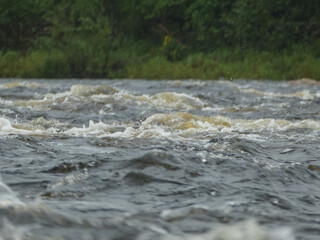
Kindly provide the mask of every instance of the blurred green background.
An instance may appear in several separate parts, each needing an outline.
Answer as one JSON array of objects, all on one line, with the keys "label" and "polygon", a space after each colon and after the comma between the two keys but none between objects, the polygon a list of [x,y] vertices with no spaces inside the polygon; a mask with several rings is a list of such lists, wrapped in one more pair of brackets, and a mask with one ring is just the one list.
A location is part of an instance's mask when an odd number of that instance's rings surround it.
[{"label": "blurred green background", "polygon": [[0,77],[39,78],[135,78],[158,79],[234,79],[238,78],[261,79],[296,79],[304,77],[320,79],[320,1],[316,0],[303,1],[299,0],[166,0],[159,1],[149,0],[7,0],[0,0]]}]

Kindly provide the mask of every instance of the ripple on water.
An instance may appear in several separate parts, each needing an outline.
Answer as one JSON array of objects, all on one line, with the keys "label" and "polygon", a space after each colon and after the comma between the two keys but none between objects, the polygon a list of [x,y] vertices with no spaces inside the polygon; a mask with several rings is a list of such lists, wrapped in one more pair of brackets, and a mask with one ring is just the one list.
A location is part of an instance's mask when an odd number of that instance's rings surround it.
[{"label": "ripple on water", "polygon": [[125,80],[117,81],[105,80],[89,81],[85,80],[55,81],[35,80],[30,82],[10,80],[0,85],[0,167],[3,178],[0,185],[0,234],[2,238],[29,239],[134,239],[140,240],[165,239],[287,240],[300,239],[318,239],[319,210],[320,151],[319,147],[320,119],[318,111],[319,99],[319,86],[315,84],[301,84],[271,81],[161,81]]}]

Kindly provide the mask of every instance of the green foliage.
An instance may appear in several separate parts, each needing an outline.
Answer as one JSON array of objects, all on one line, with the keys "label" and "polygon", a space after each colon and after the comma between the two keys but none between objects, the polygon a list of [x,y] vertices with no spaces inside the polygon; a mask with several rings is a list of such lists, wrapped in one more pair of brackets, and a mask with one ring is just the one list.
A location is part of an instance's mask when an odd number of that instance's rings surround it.
[{"label": "green foliage", "polygon": [[229,13],[232,8],[234,1],[225,1],[213,0],[215,1],[197,0],[199,1],[194,1],[189,4],[186,9],[185,14],[188,20],[185,24],[184,28],[188,37],[188,44],[197,49],[202,50],[214,49],[229,44],[233,41],[233,37],[230,33],[230,26],[227,22],[227,17]]},{"label": "green foliage", "polygon": [[311,77],[320,78],[319,71],[314,69],[318,64],[320,56],[320,1],[310,0],[305,2],[294,0],[177,0],[89,0],[0,0],[0,76],[35,77],[48,77],[101,78],[135,76],[144,77],[139,73],[144,73],[148,76],[175,78],[199,77],[204,79],[221,77],[228,78],[245,77],[258,78],[291,78],[305,74]]},{"label": "green foliage", "polygon": [[316,79],[320,79],[320,59],[313,56],[302,47],[297,47],[279,52],[275,52],[255,50],[244,51],[240,48],[236,48],[220,49],[208,54],[199,53],[195,54],[191,54],[184,60],[176,62],[169,61],[163,57],[154,57],[141,64],[130,66],[128,68],[128,77],[133,78],[162,79],[254,79],[273,79],[277,80],[282,79],[287,80],[298,79],[304,77]]},{"label": "green foliage", "polygon": [[187,54],[187,50],[185,46],[178,42],[173,38],[168,35],[167,34],[164,38],[163,47],[162,45],[161,50],[166,59],[170,61],[178,61],[183,59]]},{"label": "green foliage", "polygon": [[227,20],[232,27],[231,29],[235,40],[243,46],[255,46],[264,49],[282,49],[295,42],[309,40],[313,40],[320,36],[318,30],[320,26],[320,21],[319,9],[320,5],[318,1],[312,1],[304,2],[293,0],[276,0],[272,1],[260,0],[237,0],[232,9],[232,13]]},{"label": "green foliage", "polygon": [[51,52],[47,53],[42,65],[38,66],[37,73],[39,78],[66,78],[70,76],[70,68],[67,60],[64,54],[60,51],[56,50],[52,50]]},{"label": "green foliage", "polygon": [[31,53],[30,55],[24,56],[18,51],[8,51],[5,53],[0,53],[0,77],[7,77],[5,78],[14,77],[22,78],[37,77],[41,77],[40,71],[39,71],[46,59],[46,54],[35,52]]},{"label": "green foliage", "polygon": [[49,7],[48,1],[32,0],[0,0],[0,42],[1,50],[26,49],[33,45],[34,40],[38,37],[46,34],[46,29],[47,23],[44,19],[44,16]]},{"label": "green foliage", "polygon": [[50,20],[52,25],[50,31],[51,35],[39,41],[43,43],[44,48],[51,45],[63,52],[66,60],[69,66],[69,77],[100,77],[107,76],[107,64],[111,41],[110,37],[111,31],[107,17],[103,15],[102,0],[96,0],[88,1],[80,0],[76,0],[72,1],[62,1],[56,4],[55,9],[59,12],[53,11],[48,13],[48,17]]},{"label": "green foliage", "polygon": [[254,47],[262,49],[281,49],[286,47],[291,43],[314,40],[320,38],[320,2],[315,0],[304,2],[293,0],[276,0],[272,1],[264,0],[217,0],[209,1],[203,0],[189,1],[191,0],[160,1],[144,0],[131,7],[140,10],[134,14],[141,19],[141,14],[144,18],[138,25],[148,28],[143,30],[149,34],[149,29],[153,30],[152,34],[157,35],[159,39],[168,34],[175,39],[179,40],[193,49],[208,51],[208,49],[215,49],[220,47],[231,46]]}]

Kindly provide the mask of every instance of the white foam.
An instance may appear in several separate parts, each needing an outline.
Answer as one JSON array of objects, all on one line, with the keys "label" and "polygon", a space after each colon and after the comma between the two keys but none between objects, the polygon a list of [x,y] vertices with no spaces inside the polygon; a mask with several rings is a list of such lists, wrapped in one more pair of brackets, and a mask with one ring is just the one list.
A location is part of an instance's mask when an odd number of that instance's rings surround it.
[{"label": "white foam", "polygon": [[263,141],[265,139],[259,139],[257,133],[263,131],[278,132],[285,131],[289,129],[306,129],[315,130],[308,135],[316,135],[320,129],[320,121],[308,119],[296,121],[292,121],[281,119],[270,119],[272,118],[250,120],[244,119],[233,119],[219,115],[209,117],[196,115],[184,112],[178,112],[169,114],[156,114],[152,115],[141,122],[118,122],[114,121],[110,123],[105,123],[101,121],[97,122],[90,120],[88,126],[78,127],[71,127],[67,124],[62,123],[54,119],[48,120],[40,118],[24,123],[17,123],[13,124],[8,118],[0,118],[0,135],[17,134],[36,136],[48,136],[67,135],[81,137],[93,136],[94,137],[150,138],[155,137],[175,139],[176,140],[189,138],[198,140],[211,138],[213,134],[218,132],[239,134],[246,133],[246,138]]},{"label": "white foam", "polygon": [[122,125],[120,124],[109,124],[101,122],[102,121],[95,123],[94,121],[90,120],[89,122],[89,126],[87,127],[83,126],[82,128],[74,127],[64,132],[66,134],[77,136],[104,136],[113,132],[118,132],[113,130],[120,128],[122,129]]},{"label": "white foam", "polygon": [[93,95],[106,94],[112,94],[118,92],[117,90],[107,85],[100,85],[90,86],[79,84],[75,84],[77,85],[73,85],[70,90],[70,94],[77,97],[84,97]]},{"label": "white foam", "polygon": [[11,129],[13,129],[10,121],[9,120],[2,117],[0,119],[0,132],[9,132],[13,130]]},{"label": "white foam", "polygon": [[10,104],[17,106],[32,108],[49,108],[53,105],[58,103],[63,104],[78,101],[98,102],[108,104],[116,102],[122,104],[134,104],[138,105],[149,106],[160,109],[202,109],[206,105],[199,98],[183,93],[167,92],[163,92],[152,95],[135,95],[129,92],[123,90],[119,91],[107,85],[86,86],[88,85],[77,84],[72,86],[69,91],[54,94],[50,93],[44,95],[39,99],[33,99],[26,101],[14,101]]},{"label": "white foam", "polygon": [[216,228],[212,230],[207,233],[203,234],[180,237],[169,237],[167,236],[163,239],[170,240],[229,240],[296,240],[290,228],[282,228],[274,229],[270,232],[265,229],[261,226],[254,220],[248,220],[248,221],[237,223],[239,224],[225,225]]},{"label": "white foam", "polygon": [[91,95],[91,101],[94,101],[108,103],[117,100],[118,102],[136,104],[142,106],[149,106],[160,109],[202,109],[205,105],[200,99],[189,95],[184,93],[167,92],[163,92],[152,95],[142,94],[144,95],[134,95],[126,91],[120,91],[110,95],[101,94],[99,95]]},{"label": "white foam", "polygon": [[161,92],[163,93],[154,94],[156,95],[146,97],[146,101],[150,103],[153,107],[168,109],[201,109],[203,108],[205,104],[198,98],[189,95],[184,93],[166,92]]},{"label": "white foam", "polygon": [[96,123],[90,120],[88,128],[84,126],[81,128],[74,127],[68,130],[63,133],[79,137],[80,136],[85,137],[89,136],[104,137],[108,137],[119,138],[117,137],[126,138],[143,138],[160,137],[165,138],[174,137],[174,134],[171,132],[166,131],[166,130],[159,126],[155,126],[145,127],[141,126],[138,128],[133,128],[133,124],[127,123],[128,124],[120,123],[116,124],[116,123],[109,124],[101,122],[101,121]]},{"label": "white foam", "polygon": [[303,100],[314,100],[312,99],[317,98],[320,96],[320,92],[316,92],[312,93],[311,94],[309,90],[304,90],[299,92],[291,93],[279,93],[269,92],[265,92],[250,88],[247,89],[239,88],[239,91],[242,92],[248,93],[252,93],[272,98],[284,97],[291,98],[295,98],[293,97],[299,98]]},{"label": "white foam", "polygon": [[190,131],[191,130],[197,132],[205,131],[208,132],[216,132],[218,131],[223,132],[246,131],[263,131],[267,130],[272,131],[282,131],[290,129],[304,128],[309,129],[316,130],[320,130],[320,122],[315,120],[308,119],[296,121],[292,121],[281,119],[274,119],[270,118],[262,119],[251,120],[243,119],[233,119],[218,115],[210,117],[206,117],[194,115],[187,113],[179,112],[181,113],[165,114],[155,114],[146,119],[141,125],[156,125],[165,127],[169,128],[173,130]]},{"label": "white foam", "polygon": [[189,87],[196,86],[203,86],[208,85],[209,82],[204,80],[195,80],[197,81],[193,80],[191,81],[181,80],[183,81],[179,80],[173,80],[175,81],[170,81],[169,80],[168,85],[175,86],[185,86]]},{"label": "white foam", "polygon": [[68,185],[72,185],[81,182],[85,181],[88,177],[89,176],[87,171],[85,168],[85,171],[80,173],[72,173],[68,175],[62,179],[53,184],[51,184],[47,187],[50,189],[56,189],[63,186]]},{"label": "white foam", "polygon": [[19,87],[38,88],[36,87],[48,87],[48,84],[33,82],[24,81],[20,82],[10,82],[2,84],[0,84],[0,88],[5,89]]},{"label": "white foam", "polygon": [[247,86],[242,86],[237,84],[233,82],[227,81],[218,81],[221,83],[234,87],[240,91],[241,92],[248,93],[252,93],[258,95],[259,95],[270,98],[277,98],[281,97],[290,98],[299,98],[302,100],[312,100],[320,97],[320,93],[319,91],[311,93],[310,90],[305,89],[299,92],[291,93],[267,92],[269,91],[264,92]]},{"label": "white foam", "polygon": [[62,92],[53,94],[51,93],[46,94],[40,99],[33,99],[26,101],[13,101],[12,104],[16,106],[27,107],[39,107],[37,108],[49,107],[52,105],[59,103],[62,104],[74,101],[84,101],[90,100],[90,96],[101,94],[113,94],[117,92],[116,90],[111,87],[107,85],[88,86],[79,84],[73,85],[69,91]]},{"label": "white foam", "polygon": [[49,129],[45,129],[37,128],[37,126],[33,126],[29,124],[15,124],[13,125],[9,119],[2,117],[0,117],[0,135],[16,134],[29,135],[37,135],[41,136],[42,135],[44,136],[56,133],[56,130],[58,130],[53,128]]}]

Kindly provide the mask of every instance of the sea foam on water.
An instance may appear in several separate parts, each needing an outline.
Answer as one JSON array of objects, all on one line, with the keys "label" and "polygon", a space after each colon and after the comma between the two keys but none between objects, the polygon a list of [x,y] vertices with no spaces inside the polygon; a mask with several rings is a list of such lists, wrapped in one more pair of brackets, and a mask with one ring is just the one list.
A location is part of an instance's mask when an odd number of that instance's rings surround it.
[{"label": "sea foam on water", "polygon": [[252,220],[246,221],[231,225],[227,225],[216,228],[204,234],[189,236],[179,237],[163,238],[169,240],[296,240],[290,228],[282,228],[273,230],[270,232],[261,227],[256,221]]},{"label": "sea foam on water", "polygon": [[12,128],[12,126],[9,120],[4,118],[0,118],[0,131],[3,132],[10,131]]}]

